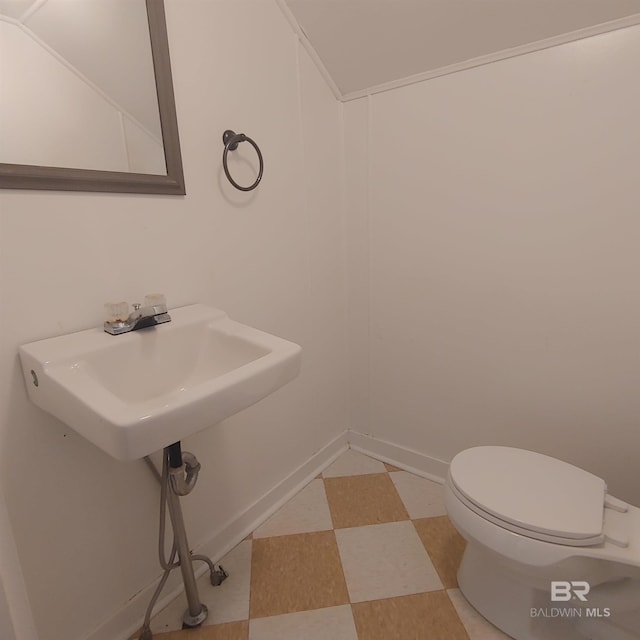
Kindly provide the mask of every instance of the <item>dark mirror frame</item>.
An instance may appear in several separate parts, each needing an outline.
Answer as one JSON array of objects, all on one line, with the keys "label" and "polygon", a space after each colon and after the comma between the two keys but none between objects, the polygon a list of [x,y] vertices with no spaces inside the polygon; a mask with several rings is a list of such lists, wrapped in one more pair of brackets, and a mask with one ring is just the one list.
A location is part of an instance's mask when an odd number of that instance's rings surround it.
[{"label": "dark mirror frame", "polygon": [[146,0],[152,56],[155,76],[161,127],[167,171],[167,175],[158,175],[31,165],[0,163],[0,188],[130,193],[185,195],[185,188],[171,71],[164,5],[164,0]]}]

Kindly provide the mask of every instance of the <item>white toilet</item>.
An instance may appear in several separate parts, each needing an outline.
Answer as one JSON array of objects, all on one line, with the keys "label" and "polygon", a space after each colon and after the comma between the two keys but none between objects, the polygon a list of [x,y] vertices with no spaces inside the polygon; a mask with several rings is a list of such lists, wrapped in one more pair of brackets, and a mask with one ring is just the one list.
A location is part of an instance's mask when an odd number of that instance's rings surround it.
[{"label": "white toilet", "polygon": [[489,621],[517,640],[640,640],[640,510],[608,495],[603,480],[577,467],[544,455],[510,447],[484,446],[464,450],[452,460],[445,486],[445,504],[451,521],[468,543],[458,573],[459,586],[466,599]]}]

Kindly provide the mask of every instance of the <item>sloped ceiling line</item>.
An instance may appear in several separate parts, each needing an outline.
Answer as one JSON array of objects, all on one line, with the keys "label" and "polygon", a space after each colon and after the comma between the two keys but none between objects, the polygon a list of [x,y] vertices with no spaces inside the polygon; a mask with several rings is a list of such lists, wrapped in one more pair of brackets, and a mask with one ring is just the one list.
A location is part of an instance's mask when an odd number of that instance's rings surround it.
[{"label": "sloped ceiling line", "polygon": [[640,24],[640,0],[481,0],[459,0],[452,2],[437,0],[275,0],[298,38],[327,82],[337,99],[347,101],[399,87],[615,30]]},{"label": "sloped ceiling line", "polygon": [[395,80],[365,89],[342,95],[339,99],[345,102],[400,87],[450,74],[506,59],[561,45],[589,37],[633,26],[640,25],[640,13],[633,16],[627,17],[553,37],[470,59],[457,63]]},{"label": "sloped ceiling line", "polygon": [[323,63],[308,37],[301,26],[288,7],[286,0],[276,0],[277,4],[305,49],[323,77],[336,98],[342,101],[343,97],[341,93],[330,74]]}]

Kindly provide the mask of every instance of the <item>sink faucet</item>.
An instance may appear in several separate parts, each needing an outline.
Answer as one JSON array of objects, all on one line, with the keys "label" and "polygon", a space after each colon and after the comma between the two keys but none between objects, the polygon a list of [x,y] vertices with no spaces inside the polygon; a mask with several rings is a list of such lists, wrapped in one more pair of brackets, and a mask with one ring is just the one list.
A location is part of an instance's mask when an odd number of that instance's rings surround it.
[{"label": "sink faucet", "polygon": [[107,312],[107,319],[104,323],[104,331],[112,335],[117,335],[144,328],[154,326],[171,321],[171,317],[168,312],[164,294],[150,294],[145,296],[143,304],[137,303],[132,304],[133,310],[129,313],[129,305],[125,302],[105,304]]}]

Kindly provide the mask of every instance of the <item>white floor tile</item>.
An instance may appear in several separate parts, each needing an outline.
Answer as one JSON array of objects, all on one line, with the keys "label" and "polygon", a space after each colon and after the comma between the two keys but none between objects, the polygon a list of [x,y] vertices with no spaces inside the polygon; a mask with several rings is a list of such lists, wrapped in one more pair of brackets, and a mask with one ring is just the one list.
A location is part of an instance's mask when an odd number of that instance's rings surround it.
[{"label": "white floor tile", "polygon": [[251,558],[252,544],[251,540],[244,540],[220,560],[219,564],[223,566],[229,576],[221,585],[214,587],[210,585],[209,573],[204,577],[208,586],[207,590],[201,594],[209,610],[209,615],[205,624],[218,624],[247,619],[249,615],[250,583],[251,575]]},{"label": "white floor tile", "polygon": [[509,636],[502,632],[483,617],[470,605],[464,597],[459,589],[449,589],[447,592],[469,636],[470,640],[511,640]]},{"label": "white floor tile", "polygon": [[356,451],[349,449],[333,462],[323,473],[323,477],[333,477],[355,475],[360,475],[374,473],[382,473],[386,472],[386,468],[383,463]]},{"label": "white floor tile", "polygon": [[259,527],[254,531],[254,537],[257,538],[329,530],[333,528],[333,526],[322,479],[314,479],[301,491],[297,494]]},{"label": "white floor tile", "polygon": [[404,471],[390,472],[391,478],[409,514],[411,519],[446,515],[443,496],[443,486],[437,483]]},{"label": "white floor tile", "polygon": [[[244,540],[219,561],[227,572],[229,576],[220,586],[211,586],[209,570],[196,581],[201,602],[207,606],[209,613],[204,625],[209,625],[248,619],[249,614],[250,575],[251,570],[251,540]],[[153,618],[151,626],[153,632],[160,632],[181,630],[183,615],[187,608],[186,596],[184,592]],[[201,562],[195,562],[194,566],[199,567]]]},{"label": "white floor tile", "polygon": [[357,640],[357,636],[350,605],[339,606],[255,619],[250,620],[249,640],[299,640],[303,638],[307,640]]},{"label": "white floor tile", "polygon": [[335,532],[351,602],[379,599],[434,590],[444,588],[432,563],[423,546],[411,521],[402,521],[383,524],[336,530]]}]

